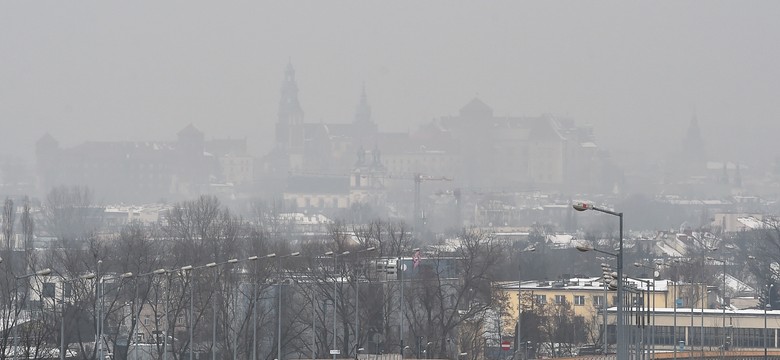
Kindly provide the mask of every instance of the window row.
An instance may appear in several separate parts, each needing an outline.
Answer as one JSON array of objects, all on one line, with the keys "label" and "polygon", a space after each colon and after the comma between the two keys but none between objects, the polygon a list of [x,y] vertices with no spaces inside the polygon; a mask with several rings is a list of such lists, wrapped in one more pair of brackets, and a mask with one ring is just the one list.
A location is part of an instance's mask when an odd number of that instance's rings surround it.
[{"label": "window row", "polygon": [[[586,305],[586,295],[573,295],[573,304],[577,306],[581,306]],[[597,296],[592,296],[591,299],[593,305],[600,308],[604,305],[604,296],[599,295]],[[534,302],[537,304],[547,304],[547,296],[538,294],[534,296]],[[554,295],[554,304],[563,304],[567,302],[567,295]]]}]

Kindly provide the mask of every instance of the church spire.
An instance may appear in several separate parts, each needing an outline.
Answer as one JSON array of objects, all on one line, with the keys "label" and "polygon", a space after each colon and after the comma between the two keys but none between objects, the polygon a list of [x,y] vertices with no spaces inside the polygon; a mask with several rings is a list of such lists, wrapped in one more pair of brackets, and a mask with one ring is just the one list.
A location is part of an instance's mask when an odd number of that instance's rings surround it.
[{"label": "church spire", "polygon": [[280,123],[288,123],[292,124],[298,122],[302,122],[303,118],[303,113],[298,98],[298,88],[295,76],[295,71],[290,60],[287,65],[284,76],[281,88],[281,94],[278,115],[278,119]]},{"label": "church spire", "polygon": [[688,161],[697,162],[702,162],[706,160],[706,156],[704,148],[704,144],[701,135],[697,115],[694,113],[689,124],[686,135],[683,141],[683,152]]},{"label": "church spire", "polygon": [[365,83],[363,83],[362,90],[360,100],[356,110],[354,121],[356,123],[364,123],[371,122],[371,109],[368,103],[367,98]]},{"label": "church spire", "polygon": [[303,114],[298,98],[298,88],[295,76],[295,71],[290,60],[286,67],[280,91],[281,93],[278,114],[278,120],[276,126],[276,141],[278,147],[290,153],[302,154],[305,135],[304,133]]}]

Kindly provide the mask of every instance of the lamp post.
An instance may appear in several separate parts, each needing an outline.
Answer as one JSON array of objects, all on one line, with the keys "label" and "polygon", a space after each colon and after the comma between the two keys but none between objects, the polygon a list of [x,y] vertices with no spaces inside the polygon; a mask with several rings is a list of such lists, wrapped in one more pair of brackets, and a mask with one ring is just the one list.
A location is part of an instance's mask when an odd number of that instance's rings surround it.
[{"label": "lamp post", "polygon": [[[765,304],[763,305],[764,317],[763,343],[764,349],[764,360],[768,360],[768,355],[767,332],[768,329],[767,324],[767,310],[771,309],[773,296],[773,290],[774,284],[769,282],[772,280],[767,280],[766,288],[767,292],[765,299]],[[757,256],[749,255],[747,260],[754,261],[758,260]]]},{"label": "lamp post", "polygon": [[[100,276],[98,281],[99,291],[99,299],[98,303],[100,304],[98,314],[100,314],[98,321],[98,326],[99,332],[97,337],[98,343],[96,344],[97,350],[98,360],[104,360],[103,351],[103,311],[104,289],[104,285],[106,280],[114,280],[118,279],[123,280],[130,277],[134,275],[132,272],[128,272],[115,276],[111,276],[107,277],[103,276]],[[102,263],[102,261],[99,261],[98,264]]]},{"label": "lamp post", "polygon": [[[137,329],[139,325],[140,312],[141,312],[143,306],[138,306],[137,303],[139,299],[139,291],[138,280],[143,277],[157,275],[165,273],[167,271],[161,268],[150,272],[146,273],[139,274],[134,276],[135,284],[135,295],[133,303],[133,315],[135,318],[135,325],[131,334],[130,339],[128,342],[128,353],[129,351],[129,347],[135,340],[136,345],[133,351],[133,358],[138,360],[138,349],[136,337]],[[167,310],[166,315],[167,317]]]},{"label": "lamp post", "polygon": [[655,316],[655,309],[656,287],[656,280],[660,275],[657,269],[658,266],[661,265],[660,261],[656,261],[650,266],[640,263],[634,263],[634,266],[644,268],[652,271],[652,296],[651,301],[652,313],[650,333],[651,349],[653,360],[655,357]]},{"label": "lamp post", "polygon": [[170,325],[168,305],[170,298],[170,287],[171,281],[170,277],[173,271],[163,270],[162,274],[165,274],[167,282],[164,300],[165,327],[163,334],[163,360],[168,360],[168,342],[167,340],[169,336]]},{"label": "lamp post", "polygon": [[[99,296],[100,292],[100,279],[102,276],[100,269],[103,261],[99,259],[96,265],[96,274],[98,279],[95,283],[95,333],[95,345],[96,357],[100,356],[97,352],[97,346],[100,341],[99,338],[101,330],[100,325],[101,327],[101,315],[102,307],[100,301],[101,300]],[[104,360],[99,358],[96,360]]]},{"label": "lamp post", "polygon": [[[402,259],[399,254],[398,262],[400,282],[400,294],[399,305],[401,314],[400,319],[399,333],[400,343],[400,355],[402,360],[404,357],[404,349],[409,347],[404,347],[404,330],[405,310],[406,310],[404,293],[405,269],[406,271],[405,264],[402,264]],[[415,248],[411,250],[416,253],[421,250],[419,248]]]},{"label": "lamp post", "polygon": [[[610,285],[611,280],[616,280],[617,273],[612,273],[611,269],[608,264],[602,263],[601,265],[603,274],[602,281],[604,284],[604,307],[603,316],[604,336],[603,334],[604,341],[603,350],[605,356],[608,350],[607,335],[607,290]],[[581,244],[576,246],[576,250],[583,252],[593,251],[617,258],[620,254],[617,254],[601,250],[588,245]],[[618,301],[616,305],[622,303],[622,299],[618,297]],[[616,330],[616,341],[617,339],[617,328]]]},{"label": "lamp post", "polygon": [[533,246],[529,247],[531,248],[527,248],[518,252],[518,288],[517,292],[518,304],[518,316],[516,324],[517,329],[515,338],[515,350],[516,354],[520,347],[520,343],[522,340],[522,335],[521,331],[523,307],[522,300],[522,263],[521,254],[528,252],[533,252],[537,249]]},{"label": "lamp post", "polygon": [[617,333],[617,360],[628,360],[628,349],[624,337],[624,323],[625,319],[623,317],[624,313],[623,304],[623,261],[623,213],[605,209],[599,208],[590,204],[584,203],[573,204],[573,208],[578,211],[592,210],[619,217],[619,243],[617,255],[617,321],[616,327]]},{"label": "lamp post", "polygon": [[44,276],[49,275],[52,271],[48,268],[28,274],[19,276],[15,276],[14,291],[14,317],[13,326],[14,348],[13,356],[14,360],[17,360],[19,350],[18,339],[18,315],[20,311],[18,308],[18,284],[19,280],[23,280],[31,277]]},{"label": "lamp post", "polygon": [[603,295],[602,313],[603,317],[603,334],[602,332],[603,348],[602,355],[607,355],[608,351],[608,339],[607,332],[608,320],[607,316],[608,302],[608,281],[607,276],[612,273],[611,267],[605,263],[601,263],[602,273],[602,284],[604,292]]},{"label": "lamp post", "polygon": [[[64,335],[65,333],[64,329],[65,329],[65,290],[64,286],[66,283],[70,283],[77,280],[86,280],[93,279],[97,276],[93,273],[88,273],[72,279],[62,281],[61,298],[61,315],[60,338],[60,360],[65,360],[66,354],[65,339]],[[71,289],[71,293],[73,296],[74,291]]]},{"label": "lamp post", "polygon": [[293,253],[279,257],[278,268],[279,274],[277,294],[278,294],[278,308],[277,337],[277,360],[281,360],[281,334],[282,312],[282,281],[281,277],[282,269],[282,259],[300,256],[300,252],[293,252]]},{"label": "lamp post", "polygon": [[[356,265],[355,288],[355,346],[355,359],[358,360],[358,350],[360,346],[359,335],[360,324],[359,317],[359,282],[360,284],[359,274]],[[360,261],[359,256],[360,254],[368,252],[372,252],[376,250],[376,247],[373,246],[356,252],[356,261]]]},{"label": "lamp post", "polygon": [[188,330],[188,350],[189,360],[193,360],[193,327],[194,323],[193,314],[194,306],[193,302],[194,294],[193,290],[194,286],[194,272],[193,274],[194,267],[191,265],[181,266],[180,270],[185,273],[189,273],[189,293]]},{"label": "lamp post", "polygon": [[[258,290],[256,278],[253,282],[253,286],[252,317],[252,355],[252,360],[256,360],[257,358],[256,349],[257,351],[257,308]],[[270,253],[266,255],[263,258],[268,259],[276,257],[276,253]],[[254,262],[260,258],[257,256],[250,256],[247,260]],[[192,358],[188,359],[192,360]]]},{"label": "lamp post", "polygon": [[[633,305],[637,307],[637,312],[640,314],[647,311],[645,309],[650,306],[654,296],[650,297],[651,292],[650,289],[652,288],[654,293],[655,287],[655,283],[654,279],[650,280],[627,276],[628,279],[644,284],[645,288],[643,289],[637,289],[638,297],[641,301],[635,301]],[[642,330],[639,337],[641,345],[639,348],[641,352],[640,358],[644,359],[646,353],[644,349],[646,345],[644,331],[644,324],[648,318],[641,314],[641,319],[638,315],[637,326]],[[649,298],[646,302],[644,296],[645,292]],[[643,266],[640,264],[635,262],[634,266]],[[654,304],[653,307],[653,319],[652,323],[654,323]]]},{"label": "lamp post", "polygon": [[726,266],[727,262],[725,260],[711,257],[707,257],[707,261],[708,260],[721,263],[723,266],[723,280],[722,303],[722,318],[723,338],[721,354],[725,357],[725,353],[727,345],[726,324],[725,325],[726,316],[725,312],[726,308]]},{"label": "lamp post", "polygon": [[764,306],[764,332],[763,336],[764,354],[764,360],[768,360],[768,354],[767,331],[767,311],[771,306],[771,301],[774,284],[769,284],[767,287],[768,291],[767,302]]},{"label": "lamp post", "polygon": [[331,352],[334,360],[337,358],[337,351],[338,353],[337,344],[336,328],[337,316],[336,318],[337,312],[336,308],[337,306],[337,286],[338,282],[336,278],[337,262],[339,256],[347,255],[351,252],[347,251],[338,254],[331,251],[329,251],[324,254],[326,256],[332,256],[334,260],[334,266],[333,271],[334,281],[333,304],[333,340]]},{"label": "lamp post", "polygon": [[[212,305],[212,333],[211,356],[212,360],[216,360],[216,353],[215,349],[216,345],[216,338],[217,316],[217,310],[216,295]],[[218,284],[218,277],[219,275],[217,266],[228,264],[234,264],[239,261],[236,257],[223,262],[218,263],[214,262],[208,263],[204,265],[207,268],[214,268],[214,278],[215,284]]]}]

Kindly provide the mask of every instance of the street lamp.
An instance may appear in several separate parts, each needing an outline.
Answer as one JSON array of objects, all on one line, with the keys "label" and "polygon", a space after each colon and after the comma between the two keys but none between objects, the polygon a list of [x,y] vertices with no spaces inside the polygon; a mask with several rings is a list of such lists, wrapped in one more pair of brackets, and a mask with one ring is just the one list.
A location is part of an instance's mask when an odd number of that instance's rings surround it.
[{"label": "street lamp", "polygon": [[[100,355],[97,352],[97,346],[99,342],[99,338],[101,331],[100,327],[101,325],[101,317],[102,305],[100,302],[99,293],[100,295],[100,278],[102,277],[101,270],[102,259],[98,259],[96,266],[96,274],[98,279],[95,283],[95,341],[95,345],[96,357]],[[96,359],[99,360],[104,360],[102,359]]]},{"label": "street lamp", "polygon": [[[253,346],[252,351],[252,360],[257,360],[257,353],[256,355],[257,348],[257,309],[258,291],[256,278],[253,282],[253,291],[252,312],[253,310],[252,316],[253,320],[252,321],[253,324],[252,329],[252,342]],[[268,259],[276,257],[276,253],[269,253],[262,258]],[[257,256],[252,256],[246,259],[253,262],[258,260],[260,258]],[[192,358],[188,359],[192,360]]]},{"label": "street lamp", "polygon": [[[359,282],[360,284],[359,274],[356,265],[355,288],[355,350],[355,359],[359,358],[358,357],[358,349],[360,344],[359,337],[359,328],[360,324],[359,319]],[[372,246],[362,250],[356,251],[355,255],[356,257],[356,261],[359,261],[359,255],[363,253],[376,251],[376,247]]]},{"label": "street lamp", "polygon": [[[64,284],[72,282],[78,280],[87,280],[95,278],[97,276],[93,273],[88,273],[72,279],[67,280],[65,279],[62,280],[61,298],[61,315],[60,338],[60,360],[64,360],[66,356],[66,351],[64,334],[65,322],[65,291]],[[72,295],[74,292],[72,289],[71,291]]]},{"label": "street lamp", "polygon": [[181,266],[180,271],[185,273],[189,273],[189,280],[190,284],[189,289],[189,296],[188,333],[189,338],[188,343],[188,347],[189,360],[193,360],[193,327],[194,323],[193,314],[193,310],[194,306],[193,301],[194,274],[194,267],[191,265]]},{"label": "street lamp", "polygon": [[[399,305],[401,314],[400,318],[399,335],[401,352],[400,350],[401,360],[404,356],[404,328],[405,312],[406,308],[405,304],[404,291],[405,269],[406,271],[405,264],[400,263],[402,259],[399,253],[398,264],[399,268],[400,286],[400,294]],[[419,247],[411,250],[415,253],[420,251]]]},{"label": "street lamp", "polygon": [[518,316],[516,324],[517,328],[516,332],[515,349],[516,354],[519,349],[519,345],[522,339],[521,329],[522,319],[522,310],[523,312],[522,303],[522,263],[521,254],[528,252],[533,252],[537,249],[533,246],[529,247],[531,248],[527,248],[518,252],[518,291],[517,295],[518,301]]},{"label": "street lamp", "polygon": [[96,312],[98,315],[96,328],[98,331],[95,337],[96,342],[95,343],[98,360],[103,360],[103,299],[105,288],[105,281],[108,280],[125,279],[133,276],[133,272],[128,272],[115,276],[105,276],[100,274],[100,266],[103,262],[102,260],[98,260],[98,271],[97,276],[99,280],[95,282],[96,298],[96,302],[99,306]]},{"label": "street lamp", "polygon": [[726,321],[725,309],[726,311],[726,266],[727,262],[725,260],[711,257],[705,258],[710,261],[722,263],[723,267],[723,280],[722,303],[722,321],[723,333],[722,354],[725,354],[726,349],[727,345],[726,340],[727,342],[725,319]]},{"label": "street lamp", "polygon": [[139,297],[139,289],[138,282],[139,278],[157,274],[162,273],[166,270],[162,269],[158,269],[151,272],[139,274],[134,276],[135,284],[135,295],[133,303],[133,316],[135,319],[135,325],[133,329],[132,333],[128,342],[128,355],[130,351],[130,346],[134,341],[136,345],[133,349],[133,355],[134,359],[138,359],[138,354],[137,329],[140,323],[139,321],[141,309],[142,309],[143,305],[139,306],[137,304]]},{"label": "street lamp", "polygon": [[[774,284],[770,282],[772,280],[766,280],[767,284],[765,284],[767,291],[765,302],[763,306],[764,316],[764,331],[763,336],[764,356],[764,360],[768,359],[767,328],[767,310],[771,309],[773,296],[773,290]],[[752,261],[758,261],[757,257],[749,254],[748,259]]]},{"label": "street lamp", "polygon": [[331,251],[329,251],[324,254],[326,256],[332,256],[334,260],[334,266],[333,271],[334,281],[333,304],[333,342],[331,351],[334,360],[337,358],[337,340],[336,331],[337,313],[336,309],[337,305],[337,288],[338,282],[336,278],[337,263],[338,257],[350,254],[349,250],[338,254]]},{"label": "street lamp", "polygon": [[767,286],[768,290],[767,301],[764,305],[764,332],[763,336],[764,354],[764,360],[768,360],[768,355],[767,332],[767,312],[768,308],[771,308],[771,302],[774,284],[770,284]]},{"label": "street lamp", "polygon": [[[601,263],[602,273],[602,279],[604,290],[603,328],[603,354],[606,355],[608,351],[607,326],[608,325],[607,316],[607,289],[613,286],[612,282],[617,280],[617,276],[615,272],[614,275],[611,268],[607,263]],[[574,247],[579,251],[584,252],[592,251],[618,258],[618,254],[605,251],[598,249],[586,244],[579,244]],[[622,299],[615,304],[620,304]],[[617,340],[617,328],[616,330],[616,342]]]},{"label": "street lamp", "polygon": [[[217,306],[216,295],[212,305],[212,333],[211,356],[212,360],[216,360],[216,353],[215,349],[216,343],[217,312]],[[240,261],[236,258],[233,258],[226,261],[218,263],[214,262],[208,263],[204,265],[205,268],[214,268],[214,278],[215,284],[217,284],[219,275],[217,266],[229,264],[234,264]]]},{"label": "street lamp", "polygon": [[[162,274],[166,275],[167,285],[166,285],[164,301],[165,326],[163,334],[163,360],[167,360],[168,356],[168,342],[167,340],[169,336],[170,324],[168,305],[170,298],[170,287],[171,281],[170,276],[173,271],[162,269]],[[159,290],[159,284],[158,287]]]},{"label": "street lamp", "polygon": [[[133,316],[135,319],[135,325],[131,334],[130,335],[130,339],[128,342],[128,356],[130,351],[130,345],[135,341],[135,345],[133,349],[133,358],[138,360],[138,354],[137,329],[140,324],[139,320],[143,305],[138,306],[139,294],[139,287],[138,282],[140,278],[150,276],[158,275],[166,273],[166,270],[162,268],[150,272],[139,274],[134,276],[135,290],[135,295],[133,303]],[[167,309],[166,312],[166,318],[167,316]]]},{"label": "street lamp", "polygon": [[294,252],[288,255],[280,256],[278,259],[278,269],[279,273],[278,286],[278,309],[277,338],[277,360],[282,360],[281,355],[281,334],[282,312],[282,281],[281,277],[282,267],[282,259],[300,256],[300,252]]},{"label": "street lamp", "polygon": [[[603,318],[603,333],[602,331],[603,348],[602,355],[607,355],[608,351],[608,338],[607,334],[608,320],[607,316],[608,302],[608,290],[609,286],[608,281],[612,280],[611,274],[612,270],[609,264],[605,263],[601,263],[602,273],[602,285],[604,293],[603,294],[602,312]],[[604,257],[599,257],[602,259],[607,259]]]},{"label": "street lamp", "polygon": [[100,285],[100,336],[97,338],[101,341],[98,345],[98,352],[100,355],[100,360],[104,360],[103,351],[103,319],[105,315],[103,312],[103,308],[105,292],[105,284],[106,280],[123,280],[134,276],[132,272],[127,272],[116,276],[101,276],[98,282]]},{"label": "street lamp", "polygon": [[[653,355],[652,356],[653,360],[655,357],[655,309],[656,287],[656,280],[660,275],[657,269],[657,266],[661,265],[661,261],[656,261],[650,266],[641,263],[635,262],[633,266],[644,268],[652,271],[652,295],[651,302],[650,306],[652,307],[652,316],[650,332],[651,350]],[[693,328],[693,322],[692,325]]]},{"label": "street lamp", "polygon": [[15,276],[14,293],[15,300],[14,301],[14,318],[13,325],[14,347],[14,360],[17,360],[19,350],[18,339],[18,315],[20,310],[18,308],[18,281],[32,277],[43,276],[49,275],[52,271],[48,268],[47,268],[32,273],[20,276]]},{"label": "street lamp", "polygon": [[[640,330],[638,345],[639,354],[640,358],[644,359],[646,354],[645,348],[646,346],[646,337],[644,331],[644,323],[649,322],[649,316],[644,316],[645,313],[649,314],[650,312],[646,310],[650,305],[654,295],[651,296],[651,286],[654,292],[655,288],[654,279],[649,280],[635,277],[627,276],[628,279],[644,284],[644,289],[637,288],[635,294],[638,294],[638,301],[632,302],[635,307],[638,314],[642,315],[637,317],[637,326]],[[647,300],[645,293],[651,298]],[[653,324],[654,322],[654,308],[653,306]],[[635,267],[638,263],[634,263]]]},{"label": "street lamp", "polygon": [[[128,344],[136,343],[133,353],[133,358],[138,360],[138,328],[141,324],[140,320],[143,304],[139,306],[135,304],[139,301],[138,290],[138,280],[143,277],[166,274],[169,275],[177,270],[168,270],[161,268],[150,272],[136,275],[135,278],[135,300],[133,304],[134,309],[135,323],[132,339]],[[165,301],[165,323],[166,329],[163,341],[163,358],[168,358],[168,331],[170,328],[168,325],[168,298]],[[192,360],[192,317],[193,313],[192,304],[192,283],[190,286],[190,307],[189,311],[190,323],[188,324],[189,338],[189,352],[190,360]],[[179,268],[179,271],[183,274],[193,270],[205,267],[205,266],[194,267],[191,265],[186,265]],[[170,279],[168,279],[169,285],[170,287]]]},{"label": "street lamp", "polygon": [[[689,296],[691,304],[691,332],[693,331],[694,323],[694,308],[696,301],[700,302],[701,311],[700,330],[700,341],[701,353],[704,354],[704,309],[705,299],[707,296],[707,292],[706,285],[700,281],[699,283],[695,283],[693,277],[691,277],[689,287]],[[698,266],[698,264],[677,259],[673,262],[680,264],[686,264],[690,266]],[[705,247],[706,250],[711,251],[716,251],[718,247]],[[692,340],[689,340],[692,351],[693,349]],[[689,339],[694,339],[691,335]],[[698,294],[698,297],[693,295]]]},{"label": "street lamp", "polygon": [[572,207],[578,211],[592,210],[619,217],[619,242],[618,251],[616,255],[617,259],[617,323],[616,327],[617,333],[617,360],[628,360],[628,351],[627,344],[624,338],[624,327],[623,290],[623,213],[605,209],[599,208],[590,204],[584,203],[575,203]]}]

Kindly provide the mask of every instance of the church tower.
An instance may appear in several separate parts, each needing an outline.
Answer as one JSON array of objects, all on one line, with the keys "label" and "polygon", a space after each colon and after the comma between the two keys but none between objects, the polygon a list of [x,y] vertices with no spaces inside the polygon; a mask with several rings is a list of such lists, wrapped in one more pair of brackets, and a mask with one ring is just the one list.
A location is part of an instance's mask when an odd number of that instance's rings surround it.
[{"label": "church tower", "polygon": [[377,125],[371,120],[371,109],[367,99],[365,84],[363,86],[356,110],[353,123],[353,129],[354,145],[367,147],[375,144],[376,139],[376,135],[378,131]]},{"label": "church tower", "polygon": [[[357,160],[352,170],[350,177],[350,203],[355,204],[359,203],[368,204],[375,206],[383,206],[386,202],[387,190],[384,183],[387,173],[387,169],[382,163],[380,150],[376,148],[372,151],[366,151],[362,146],[358,149],[357,156]],[[367,155],[371,156],[368,159]]]},{"label": "church tower", "polygon": [[304,131],[303,114],[298,97],[298,88],[295,76],[295,71],[290,61],[286,68],[281,88],[281,95],[278,112],[278,118],[276,126],[276,140],[278,148],[290,156],[290,168],[299,168],[303,162],[304,143],[305,137]]},{"label": "church tower", "polygon": [[696,114],[695,113],[691,120],[685,137],[683,141],[683,155],[686,161],[690,164],[703,164],[706,160],[706,156],[704,148],[704,144],[702,139]]},{"label": "church tower", "polygon": [[362,90],[359,102],[356,111],[354,119],[354,124],[363,124],[371,122],[371,109],[368,103],[367,98],[366,89],[364,83]]}]

